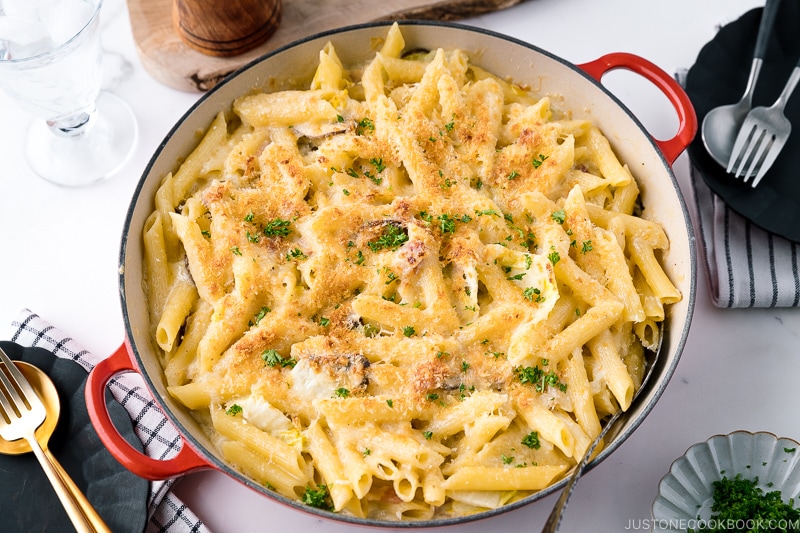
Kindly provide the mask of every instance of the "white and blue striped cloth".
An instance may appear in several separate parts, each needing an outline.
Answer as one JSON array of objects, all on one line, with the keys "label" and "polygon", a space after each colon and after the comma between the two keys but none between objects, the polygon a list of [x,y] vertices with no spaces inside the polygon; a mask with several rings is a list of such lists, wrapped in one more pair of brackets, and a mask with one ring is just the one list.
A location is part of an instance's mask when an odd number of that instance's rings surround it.
[{"label": "white and blue striped cloth", "polygon": [[729,208],[722,199],[711,191],[694,165],[690,165],[693,188],[698,215],[698,235],[702,248],[713,304],[723,308],[752,308],[797,307],[800,303],[800,274],[798,267],[798,244],[763,230]]}]

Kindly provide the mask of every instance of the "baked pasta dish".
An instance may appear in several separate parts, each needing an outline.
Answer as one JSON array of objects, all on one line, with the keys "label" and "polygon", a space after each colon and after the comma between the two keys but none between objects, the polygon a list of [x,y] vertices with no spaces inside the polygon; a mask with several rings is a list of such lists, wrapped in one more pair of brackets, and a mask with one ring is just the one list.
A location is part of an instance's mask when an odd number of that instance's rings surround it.
[{"label": "baked pasta dish", "polygon": [[280,495],[338,513],[378,520],[416,520],[467,515],[516,501],[553,484],[576,464],[611,413],[628,408],[645,371],[647,351],[658,347],[665,306],[682,298],[658,262],[668,243],[666,233],[642,211],[637,183],[596,125],[551,107],[551,99],[477,67],[463,49],[405,52],[402,30],[393,25],[366,64],[343,65],[331,43],[322,48],[313,79],[300,89],[242,95],[213,122],[194,151],[161,184],[144,231],[145,277],[153,341],[159,348],[169,393],[190,410],[228,463]]}]

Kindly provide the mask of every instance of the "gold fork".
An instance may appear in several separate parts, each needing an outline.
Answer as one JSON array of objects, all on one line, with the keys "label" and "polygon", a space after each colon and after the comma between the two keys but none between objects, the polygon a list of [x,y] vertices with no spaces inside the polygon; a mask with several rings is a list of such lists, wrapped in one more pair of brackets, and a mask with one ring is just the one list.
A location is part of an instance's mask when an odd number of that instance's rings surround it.
[{"label": "gold fork", "polygon": [[37,458],[78,533],[110,532],[107,526],[66,472],[48,450],[40,444],[35,435],[35,431],[45,420],[47,413],[44,403],[25,377],[0,347],[0,436],[7,441],[26,440]]}]

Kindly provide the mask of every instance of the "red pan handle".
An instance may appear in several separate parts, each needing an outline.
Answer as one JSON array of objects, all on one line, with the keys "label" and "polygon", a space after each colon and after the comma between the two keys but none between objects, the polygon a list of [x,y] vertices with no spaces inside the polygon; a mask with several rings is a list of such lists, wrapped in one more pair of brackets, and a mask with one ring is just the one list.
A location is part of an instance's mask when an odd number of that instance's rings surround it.
[{"label": "red pan handle", "polygon": [[181,448],[177,455],[167,460],[160,460],[149,457],[133,447],[121,436],[113,424],[108,411],[105,392],[108,382],[118,374],[137,370],[131,361],[127,347],[124,343],[111,355],[97,364],[88,376],[85,391],[87,410],[91,421],[103,443],[114,457],[127,469],[140,477],[151,480],[164,480],[194,471],[211,468],[208,461],[204,459],[183,440]]},{"label": "red pan handle", "polygon": [[679,124],[677,133],[673,138],[665,140],[654,139],[656,143],[668,161],[671,165],[693,140],[698,128],[698,123],[695,111],[690,99],[678,82],[671,76],[650,61],[630,53],[610,53],[590,62],[576,65],[599,82],[604,74],[612,70],[623,68],[638,74],[651,82],[664,93],[678,114]]}]

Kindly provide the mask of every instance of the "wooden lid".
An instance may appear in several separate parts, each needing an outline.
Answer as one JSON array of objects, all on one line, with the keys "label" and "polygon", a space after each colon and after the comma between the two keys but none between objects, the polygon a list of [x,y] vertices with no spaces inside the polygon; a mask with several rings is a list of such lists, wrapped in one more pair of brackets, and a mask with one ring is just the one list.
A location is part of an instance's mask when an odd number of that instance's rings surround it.
[{"label": "wooden lid", "polygon": [[[209,90],[232,72],[263,55],[300,38],[346,25],[382,20],[422,19],[439,20],[455,20],[510,7],[526,0],[394,0],[390,2],[371,0],[290,0],[276,6],[280,24],[275,23],[275,32],[262,43],[237,55],[211,55],[211,47],[201,41],[191,44],[186,35],[173,20],[174,3],[187,0],[127,0],[134,40],[143,66],[154,79],[172,88],[192,92]],[[207,5],[203,9],[213,12],[209,4],[228,5],[226,0],[193,0]],[[252,30],[237,32],[239,36],[259,33]]]},{"label": "wooden lid", "polygon": [[281,17],[282,7],[282,0],[173,0],[172,16],[175,29],[182,40],[193,49],[210,56],[227,57],[239,55],[264,43],[277,29]]}]

